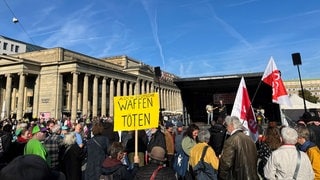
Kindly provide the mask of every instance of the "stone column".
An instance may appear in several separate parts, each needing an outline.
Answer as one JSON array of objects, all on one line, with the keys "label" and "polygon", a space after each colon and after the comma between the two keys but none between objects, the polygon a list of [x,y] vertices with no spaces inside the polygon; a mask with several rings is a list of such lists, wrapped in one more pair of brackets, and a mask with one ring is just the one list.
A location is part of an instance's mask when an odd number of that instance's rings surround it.
[{"label": "stone column", "polygon": [[101,99],[102,97],[101,102],[101,116],[106,115],[107,103],[107,96],[106,98],[107,92],[107,88],[106,90],[107,86],[107,78],[105,77],[103,77],[102,82],[102,95]]},{"label": "stone column", "polygon": [[122,80],[118,80],[117,83],[117,91],[116,96],[121,96],[121,84]]},{"label": "stone column", "polygon": [[12,90],[10,98],[11,98],[11,109],[10,107],[11,111],[11,112],[15,112],[16,114],[17,108],[17,92],[18,92],[17,88],[13,87]]},{"label": "stone column", "polygon": [[79,72],[72,72],[73,77],[72,86],[72,100],[71,105],[72,103],[71,110],[71,121],[74,122],[76,121],[77,115],[77,103],[78,87],[78,76]]},{"label": "stone column", "polygon": [[164,99],[163,92],[163,88],[159,88],[159,94],[160,102],[161,108],[160,106],[161,110],[164,106]]},{"label": "stone column", "polygon": [[148,81],[146,81],[146,92],[144,93],[150,93],[150,82]]},{"label": "stone column", "polygon": [[169,102],[169,89],[167,89],[166,92],[165,97],[166,95],[165,101],[166,101],[165,103],[166,107],[165,105],[166,110],[170,111]]},{"label": "stone column", "polygon": [[12,74],[6,74],[6,84],[5,99],[5,118],[11,117],[10,116],[11,110],[10,106],[11,108],[11,98],[12,82]]},{"label": "stone column", "polygon": [[112,77],[110,80],[110,102],[109,102],[110,104],[109,115],[113,117],[114,107],[113,101],[114,97],[114,80]]},{"label": "stone column", "polygon": [[155,92],[154,88],[154,84],[155,83],[151,82],[151,88],[150,89],[151,93]]},{"label": "stone column", "polygon": [[83,87],[83,100],[82,105],[83,105],[82,109],[82,113],[83,115],[87,115],[88,117],[88,80],[90,75],[89,74],[85,74],[84,76]]},{"label": "stone column", "polygon": [[177,92],[175,91],[173,91],[173,109],[176,110],[177,110],[177,103],[178,101],[177,96]]},{"label": "stone column", "polygon": [[98,108],[98,78],[100,77],[96,76],[94,77],[93,86],[93,102],[92,115],[93,117],[97,116]]},{"label": "stone column", "polygon": [[39,74],[36,78],[34,87],[33,96],[33,109],[32,107],[33,115],[32,113],[33,118],[37,118],[39,115],[39,96],[40,80],[40,76]]},{"label": "stone column", "polygon": [[137,81],[135,85],[135,89],[134,93],[135,95],[139,95],[140,93],[140,80],[141,79],[137,78]]},{"label": "stone column", "polygon": [[145,94],[145,80],[141,80],[141,94]]},{"label": "stone column", "polygon": [[25,82],[26,74],[22,73],[19,73],[19,84],[18,97],[17,110],[16,119],[19,120],[23,118],[23,113],[24,109],[23,108],[24,94]]},{"label": "stone column", "polygon": [[170,90],[169,93],[169,105],[171,112],[173,109],[173,99],[172,90]]},{"label": "stone column", "polygon": [[127,96],[128,89],[127,88],[128,84],[126,80],[124,80],[123,87],[123,96]]},{"label": "stone column", "polygon": [[133,95],[133,91],[131,90],[133,90],[133,86],[131,85],[134,83],[130,82],[129,83],[129,95]]},{"label": "stone column", "polygon": [[70,82],[66,82],[68,83],[66,84],[68,92],[67,93],[67,102],[66,109],[71,112],[71,108],[72,98],[72,84]]}]

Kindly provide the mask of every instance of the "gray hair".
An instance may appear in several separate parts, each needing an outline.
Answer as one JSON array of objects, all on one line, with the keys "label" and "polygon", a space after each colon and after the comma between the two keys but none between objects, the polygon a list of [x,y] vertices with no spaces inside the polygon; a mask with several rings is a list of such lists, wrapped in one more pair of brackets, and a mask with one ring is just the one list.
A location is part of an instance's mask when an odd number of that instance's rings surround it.
[{"label": "gray hair", "polygon": [[282,128],[281,132],[281,136],[284,143],[286,144],[290,144],[295,145],[297,143],[298,135],[297,131],[294,129],[289,127],[285,127],[283,128]]},{"label": "gray hair", "polygon": [[55,124],[51,130],[52,133],[58,133],[61,128],[62,127],[58,124]]},{"label": "gray hair", "polygon": [[75,143],[76,141],[76,137],[74,132],[71,132],[67,133],[64,135],[63,144],[67,145],[71,145]]},{"label": "gray hair", "polygon": [[207,142],[205,143],[209,142],[210,138],[210,132],[207,130],[200,130],[198,134],[198,138],[199,142]]},{"label": "gray hair", "polygon": [[298,137],[306,138],[304,139],[308,141],[309,139],[310,141],[310,132],[308,128],[304,126],[298,126],[300,127],[296,128],[297,134],[298,132]]},{"label": "gray hair", "polygon": [[241,129],[243,125],[239,118],[235,116],[227,116],[225,119],[226,126],[227,125],[233,124],[233,127],[236,129]]}]

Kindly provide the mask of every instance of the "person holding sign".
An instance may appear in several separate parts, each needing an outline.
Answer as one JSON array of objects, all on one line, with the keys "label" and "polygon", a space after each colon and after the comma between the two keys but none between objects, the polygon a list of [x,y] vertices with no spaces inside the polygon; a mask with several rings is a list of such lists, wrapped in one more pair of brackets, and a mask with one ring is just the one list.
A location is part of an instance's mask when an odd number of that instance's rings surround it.
[{"label": "person holding sign", "polygon": [[152,128],[150,132],[151,132],[151,134],[150,139],[148,143],[147,148],[148,153],[150,153],[153,147],[158,146],[159,146],[166,150],[166,144],[164,132],[163,134],[160,129],[161,128],[160,126],[157,128]]},{"label": "person holding sign", "polygon": [[[141,167],[145,165],[144,159],[145,155],[145,153],[147,150],[147,136],[145,130],[139,130],[138,133],[138,155],[140,160],[139,165],[139,167]],[[128,140],[126,144],[126,148],[125,148],[128,155],[128,157],[130,164],[132,164],[134,163],[135,145],[135,132],[133,131],[129,132],[132,134],[132,138]]]},{"label": "person holding sign", "polygon": [[114,97],[114,131],[127,131],[134,130],[136,134],[135,135],[135,158],[138,158],[138,130],[151,129],[151,136],[147,148],[148,152],[150,152],[152,147],[159,145],[165,148],[166,150],[164,134],[158,129],[159,123],[159,109],[160,111],[159,94],[157,93],[150,93],[148,94],[137,95],[129,96],[118,96]]}]

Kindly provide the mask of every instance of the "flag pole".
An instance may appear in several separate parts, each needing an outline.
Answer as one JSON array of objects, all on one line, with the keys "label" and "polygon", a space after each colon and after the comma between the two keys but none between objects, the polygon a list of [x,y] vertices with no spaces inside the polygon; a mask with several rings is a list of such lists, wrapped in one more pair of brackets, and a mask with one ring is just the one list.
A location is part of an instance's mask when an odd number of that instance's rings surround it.
[{"label": "flag pole", "polygon": [[261,85],[262,81],[260,79],[260,81],[257,88],[256,89],[256,90],[251,101],[251,105],[252,105],[254,101],[258,91]]}]

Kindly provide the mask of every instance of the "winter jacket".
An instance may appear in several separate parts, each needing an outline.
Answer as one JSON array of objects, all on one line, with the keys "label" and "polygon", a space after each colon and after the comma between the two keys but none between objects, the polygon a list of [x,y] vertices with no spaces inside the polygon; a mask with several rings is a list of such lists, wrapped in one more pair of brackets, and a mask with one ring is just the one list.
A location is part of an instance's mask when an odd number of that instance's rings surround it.
[{"label": "winter jacket", "polygon": [[159,146],[165,149],[166,151],[166,144],[165,137],[164,133],[160,132],[162,131],[158,129],[155,133],[151,135],[151,137],[147,146],[147,152],[148,150],[149,154],[154,146]]},{"label": "winter jacket", "polygon": [[[135,174],[136,169],[130,170],[127,169],[128,167],[122,164],[122,162],[120,160],[114,159],[108,157],[108,158],[105,159],[102,165],[102,173],[103,175],[112,176],[112,179],[115,180],[132,180]],[[137,168],[136,166],[135,168]]]},{"label": "winter jacket", "polygon": [[251,138],[243,133],[241,130],[237,130],[225,141],[222,153],[219,164],[219,179],[224,180],[224,179],[231,180],[258,180],[259,178],[257,174],[257,152],[255,144]]},{"label": "winter jacket", "polygon": [[[87,144],[87,163],[85,173],[85,180],[99,180],[101,173],[101,166],[106,156],[109,142],[108,138],[102,135],[98,135],[89,140]],[[94,141],[95,139],[100,145],[100,146]]]},{"label": "winter jacket", "polygon": [[219,156],[221,154],[222,150],[226,135],[226,128],[221,124],[216,123],[216,124],[211,127],[208,129],[210,133],[210,139],[208,144],[213,148],[217,156]]},{"label": "winter jacket", "polygon": [[319,162],[320,156],[320,151],[316,144],[310,141],[306,141],[304,144],[299,146],[299,149],[302,151],[306,152],[309,158],[312,165],[313,170],[315,174],[315,179],[320,179],[320,160]]}]

